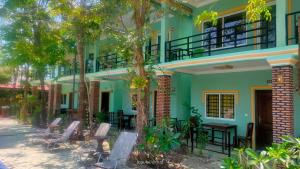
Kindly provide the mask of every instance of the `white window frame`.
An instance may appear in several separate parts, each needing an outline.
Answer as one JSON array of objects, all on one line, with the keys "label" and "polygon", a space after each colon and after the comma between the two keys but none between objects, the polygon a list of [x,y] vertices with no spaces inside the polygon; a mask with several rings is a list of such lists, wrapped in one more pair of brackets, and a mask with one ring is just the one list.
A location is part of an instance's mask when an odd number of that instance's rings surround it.
[{"label": "white window frame", "polygon": [[[206,93],[205,94],[205,118],[207,119],[211,119],[224,120],[235,121],[236,115],[236,106],[234,106],[233,111],[233,118],[222,118],[221,115],[221,95],[227,95],[225,94],[232,95],[233,95],[234,99],[234,105],[236,105],[236,100],[237,102],[236,98],[236,96],[237,98],[236,93],[228,92],[208,92]],[[219,95],[219,117],[208,117],[207,114],[207,96],[209,95]]]},{"label": "white window frame", "polygon": [[[61,94],[61,105],[67,105],[68,99],[68,95],[66,94]],[[64,100],[64,98],[65,98],[65,99]],[[64,103],[64,101],[65,101],[65,102]]]},{"label": "white window frame", "polygon": [[[224,29],[225,24],[224,23],[224,18],[227,17],[238,14],[241,14],[246,12],[245,10],[241,10],[241,11],[234,12],[229,14],[217,17],[217,20],[220,19],[222,20],[222,30],[223,28]],[[224,37],[222,37],[222,45],[221,47],[219,47],[211,48],[211,51],[217,50],[221,49],[232,48],[232,46],[226,46],[228,47],[223,46],[225,44],[223,44],[224,42]],[[245,43],[237,45],[238,46],[245,46],[243,45],[247,46],[248,45],[248,41],[249,39],[245,39]],[[204,29],[204,24],[208,22],[211,22],[209,21],[204,21],[202,24],[202,32],[203,34],[205,30]],[[248,29],[247,24],[245,25],[246,29],[246,38],[248,37]],[[222,36],[224,35],[224,30],[223,30],[222,31]],[[204,42],[205,41],[201,42],[204,43]],[[245,20],[246,22],[246,17]],[[204,45],[203,43],[202,45]]]}]

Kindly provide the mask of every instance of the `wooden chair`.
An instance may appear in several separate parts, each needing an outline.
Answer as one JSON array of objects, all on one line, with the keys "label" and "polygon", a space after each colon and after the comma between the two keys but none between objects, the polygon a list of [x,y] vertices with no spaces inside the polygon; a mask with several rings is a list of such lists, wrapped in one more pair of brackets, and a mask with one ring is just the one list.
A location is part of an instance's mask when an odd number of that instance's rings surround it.
[{"label": "wooden chair", "polygon": [[252,123],[248,123],[247,126],[246,136],[237,136],[237,138],[235,139],[237,142],[236,146],[237,145],[239,148],[242,145],[246,147],[250,146],[248,147],[252,148],[252,140],[254,125],[254,123],[250,122]]}]

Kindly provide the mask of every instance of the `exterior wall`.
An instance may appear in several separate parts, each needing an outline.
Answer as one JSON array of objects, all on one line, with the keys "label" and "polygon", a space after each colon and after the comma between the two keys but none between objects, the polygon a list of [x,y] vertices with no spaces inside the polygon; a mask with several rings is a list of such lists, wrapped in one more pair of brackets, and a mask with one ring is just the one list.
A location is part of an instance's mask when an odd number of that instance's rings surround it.
[{"label": "exterior wall", "polygon": [[[251,88],[257,86],[268,86],[267,81],[272,79],[272,74],[271,70],[266,70],[264,71],[240,72],[232,73],[228,73],[214,74],[193,76],[191,86],[191,106],[198,108],[202,116],[204,122],[215,122],[237,124],[238,134],[244,135],[246,128],[247,123],[252,121],[251,100]],[[238,103],[234,106],[236,106],[235,111],[235,119],[231,120],[221,119],[210,119],[205,117],[205,101],[203,97],[203,92],[207,90],[238,90],[239,92]]]},{"label": "exterior wall", "polygon": [[[295,136],[300,137],[300,91],[298,87],[298,90],[294,92],[294,132]],[[298,74],[296,69],[294,69],[294,83],[296,87],[300,82],[300,77],[298,80],[298,76],[300,76],[300,74]]]},{"label": "exterior wall", "polygon": [[189,75],[181,73],[177,73],[173,75],[172,74],[171,89],[171,117],[176,117],[180,120],[184,120],[188,118],[189,117],[191,101],[191,75]]}]

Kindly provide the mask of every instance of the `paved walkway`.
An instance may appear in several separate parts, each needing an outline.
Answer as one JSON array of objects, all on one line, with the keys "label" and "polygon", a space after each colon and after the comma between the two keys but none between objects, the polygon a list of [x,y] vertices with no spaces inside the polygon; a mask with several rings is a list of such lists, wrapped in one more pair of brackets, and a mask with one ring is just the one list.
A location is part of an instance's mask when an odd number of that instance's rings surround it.
[{"label": "paved walkway", "polygon": [[[33,141],[33,139],[42,140],[37,138],[35,133],[38,133],[30,126],[22,125],[18,124],[15,120],[7,118],[0,118],[0,161],[2,161],[11,169],[85,169],[84,164],[76,161],[76,159],[78,156],[78,151],[71,149],[60,149],[60,151],[54,151],[52,152],[48,150],[39,142]],[[187,169],[216,169],[220,168],[220,164],[218,161],[207,158],[202,158],[195,156],[189,155],[184,157],[184,159],[181,164]],[[136,166],[131,169],[139,169],[143,168],[148,169],[148,167],[144,166]],[[89,165],[93,164],[93,162],[90,162]]]},{"label": "paved walkway", "polygon": [[31,128],[30,126],[20,125],[14,120],[6,118],[0,118],[0,160],[4,162],[9,168],[14,169],[71,169],[84,168],[74,160],[76,154],[70,150],[64,149],[63,151],[59,151],[51,152],[44,147],[41,143],[36,143],[32,142],[32,138],[34,138],[35,129]]}]

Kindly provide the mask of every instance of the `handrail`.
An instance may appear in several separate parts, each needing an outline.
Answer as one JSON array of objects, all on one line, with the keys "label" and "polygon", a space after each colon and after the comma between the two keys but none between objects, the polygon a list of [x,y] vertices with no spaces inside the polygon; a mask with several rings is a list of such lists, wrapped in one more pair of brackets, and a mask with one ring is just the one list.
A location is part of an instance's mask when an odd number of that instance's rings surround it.
[{"label": "handrail", "polygon": [[187,58],[201,57],[198,55],[206,55],[210,56],[213,52],[226,50],[236,48],[255,46],[261,48],[266,48],[275,46],[276,40],[276,26],[262,20],[252,22],[239,24],[216,30],[211,30],[207,32],[197,34],[185,37],[172,40],[166,42],[165,48],[166,56],[165,61],[168,62],[176,60],[189,59]]}]

